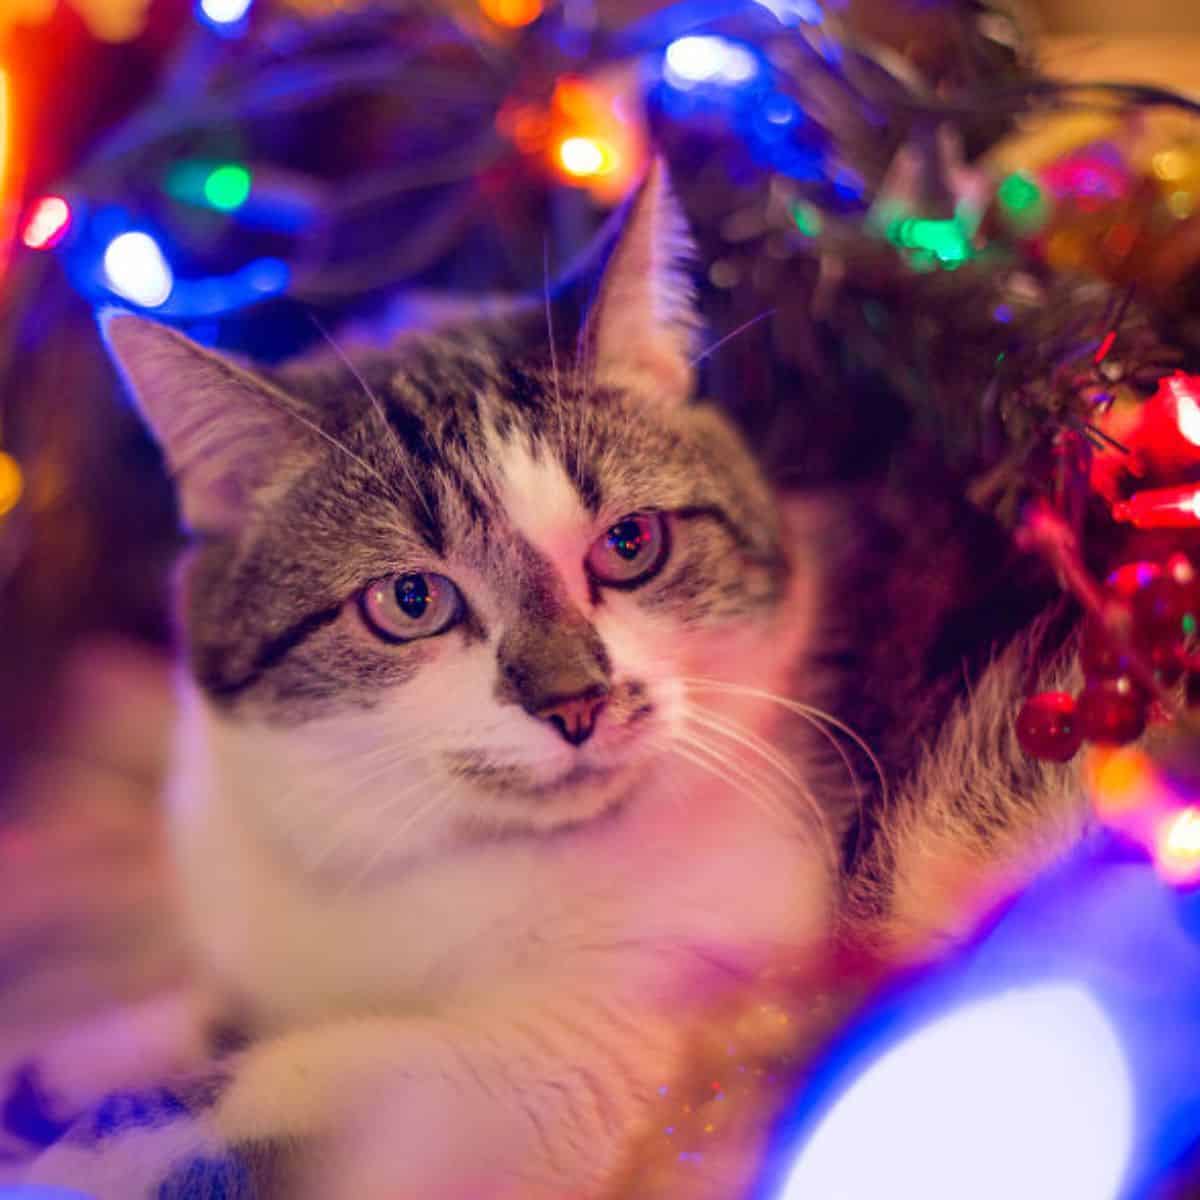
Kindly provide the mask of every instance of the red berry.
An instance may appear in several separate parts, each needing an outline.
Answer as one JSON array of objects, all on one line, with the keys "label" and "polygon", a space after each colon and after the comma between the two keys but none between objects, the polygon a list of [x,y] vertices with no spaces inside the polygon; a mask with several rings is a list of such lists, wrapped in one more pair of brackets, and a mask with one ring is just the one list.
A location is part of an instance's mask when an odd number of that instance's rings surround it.
[{"label": "red berry", "polygon": [[1162,567],[1157,563],[1150,561],[1140,561],[1123,565],[1111,573],[1105,581],[1106,587],[1117,597],[1128,600],[1133,598],[1142,588],[1162,574]]},{"label": "red berry", "polygon": [[1136,739],[1144,730],[1147,717],[1147,704],[1145,695],[1128,676],[1089,681],[1078,698],[1077,708],[1079,725],[1083,735],[1090,741],[1111,744],[1122,744]]},{"label": "red berry", "polygon": [[1082,736],[1076,714],[1076,702],[1070,694],[1062,692],[1045,692],[1029,697],[1024,703],[1017,718],[1016,729],[1018,740],[1026,754],[1041,760],[1063,762],[1073,757],[1081,745]]}]

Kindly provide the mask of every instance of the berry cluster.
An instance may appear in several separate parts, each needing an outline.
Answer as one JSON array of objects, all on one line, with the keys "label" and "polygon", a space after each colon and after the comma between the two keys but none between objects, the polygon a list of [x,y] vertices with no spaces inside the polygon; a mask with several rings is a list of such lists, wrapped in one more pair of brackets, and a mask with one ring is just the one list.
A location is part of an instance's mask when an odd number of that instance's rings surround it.
[{"label": "berry cluster", "polygon": [[1077,697],[1065,692],[1045,692],[1027,698],[1015,723],[1018,740],[1026,753],[1038,759],[1062,762],[1071,759],[1085,740],[1102,744],[1121,744],[1135,740],[1144,730],[1156,700],[1188,673],[1189,679],[1200,664],[1194,652],[1200,608],[1200,579],[1189,557],[1178,552],[1162,563],[1143,561],[1123,566],[1107,578],[1099,606],[1085,619],[1080,654],[1086,684]]}]

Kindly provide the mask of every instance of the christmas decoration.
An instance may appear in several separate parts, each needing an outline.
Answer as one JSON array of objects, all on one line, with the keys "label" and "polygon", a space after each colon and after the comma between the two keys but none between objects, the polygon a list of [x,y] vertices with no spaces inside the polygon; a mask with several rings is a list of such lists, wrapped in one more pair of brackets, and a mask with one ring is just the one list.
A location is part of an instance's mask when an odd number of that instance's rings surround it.
[{"label": "christmas decoration", "polygon": [[1023,748],[1032,756],[1050,761],[1066,761],[1073,757],[1081,745],[1083,732],[1075,698],[1066,692],[1046,692],[1033,697],[1024,705],[1017,719],[1017,734]]},{"label": "christmas decoration", "polygon": [[[700,246],[701,299],[712,339],[696,360],[704,389],[743,424],[779,478],[840,482],[886,468],[898,445],[914,443],[946,467],[974,503],[1047,564],[1084,611],[1081,688],[1032,696],[1012,719],[1027,753],[1059,763],[1081,752],[1098,817],[1153,859],[1162,879],[1185,890],[1200,877],[1200,809],[1191,775],[1166,763],[1196,753],[1188,693],[1200,690],[1193,563],[1200,560],[1200,321],[1200,144],[1193,102],[1153,87],[1075,87],[1039,78],[1020,29],[1004,6],[963,0],[845,6],[797,0],[674,3],[643,12],[573,0],[489,0],[445,6],[329,0],[201,0],[186,16],[149,96],[114,126],[97,127],[69,169],[21,195],[28,144],[12,141],[0,86],[0,247],[15,241],[0,342],[0,577],[33,581],[4,595],[4,635],[33,655],[69,631],[99,627],[166,636],[152,602],[174,533],[165,487],[124,409],[94,407],[114,386],[88,328],[86,308],[124,302],[178,325],[200,341],[273,359],[309,347],[321,325],[379,317],[403,290],[540,291],[583,253],[655,152],[665,156]],[[665,1080],[656,1132],[631,1174],[630,1196],[703,1170],[712,1147],[744,1137],[749,1157],[800,1086],[814,1045],[838,1017],[793,981],[775,980],[699,1037],[683,1080]],[[151,14],[145,1],[70,0],[99,37],[131,39]],[[1060,1008],[984,1008],[949,1031],[983,1040]],[[50,5],[30,0],[0,15],[0,35],[48,19]],[[1102,1035],[1091,1007],[1066,1007]],[[789,418],[803,405],[803,436],[789,433]]]}]

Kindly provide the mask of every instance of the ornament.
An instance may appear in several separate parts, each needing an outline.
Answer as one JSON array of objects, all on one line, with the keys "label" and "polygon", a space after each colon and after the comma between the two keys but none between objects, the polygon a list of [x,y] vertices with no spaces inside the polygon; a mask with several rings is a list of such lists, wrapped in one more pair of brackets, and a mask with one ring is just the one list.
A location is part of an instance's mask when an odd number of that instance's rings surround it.
[{"label": "ornament", "polygon": [[1065,762],[1084,741],[1117,746],[1140,738],[1149,720],[1171,721],[1176,699],[1167,691],[1192,665],[1192,645],[1200,615],[1200,586],[1192,559],[1180,552],[1172,553],[1164,563],[1143,560],[1124,564],[1109,575],[1102,588],[1096,584],[1083,565],[1073,530],[1047,503],[1036,504],[1018,534],[1021,544],[1039,549],[1057,568],[1060,576],[1086,609],[1079,658],[1087,682],[1075,700],[1064,693],[1046,693],[1028,699],[1017,720],[1017,735],[1023,749],[1034,758]]},{"label": "ornament", "polygon": [[1104,744],[1121,744],[1135,740],[1144,731],[1147,718],[1147,700],[1128,675],[1115,678],[1103,678],[1091,680],[1086,684],[1077,701],[1079,726],[1082,736],[1093,742]]},{"label": "ornament", "polygon": [[1046,761],[1064,762],[1072,758],[1080,747],[1083,736],[1074,698],[1067,692],[1044,692],[1027,699],[1020,710],[1016,725],[1017,736],[1023,750],[1030,756]]}]

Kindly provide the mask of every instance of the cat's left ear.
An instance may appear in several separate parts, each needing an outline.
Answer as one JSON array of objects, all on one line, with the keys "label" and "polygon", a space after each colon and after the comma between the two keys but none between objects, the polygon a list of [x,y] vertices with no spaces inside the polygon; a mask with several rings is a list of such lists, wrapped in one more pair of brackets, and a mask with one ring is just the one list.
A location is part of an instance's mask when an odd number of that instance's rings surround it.
[{"label": "cat's left ear", "polygon": [[693,359],[700,320],[687,264],[696,254],[685,215],[672,190],[665,163],[657,158],[628,208],[622,228],[601,279],[599,290],[584,327],[584,349],[591,358],[593,378],[599,383],[653,393],[669,403],[684,403],[693,386]]}]

